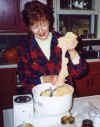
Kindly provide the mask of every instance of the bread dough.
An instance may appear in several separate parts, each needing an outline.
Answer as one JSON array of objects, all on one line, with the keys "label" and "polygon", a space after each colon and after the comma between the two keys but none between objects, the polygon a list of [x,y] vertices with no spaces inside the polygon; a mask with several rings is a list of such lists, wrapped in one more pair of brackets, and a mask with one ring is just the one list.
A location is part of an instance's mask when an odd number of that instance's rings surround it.
[{"label": "bread dough", "polygon": [[[56,89],[53,94],[53,96],[63,96],[69,94],[73,93],[72,92],[72,87],[70,85],[64,84],[66,85],[62,85],[61,87],[56,88]],[[40,96],[50,96],[51,90],[43,90],[45,91],[41,92]]]},{"label": "bread dough", "polygon": [[33,127],[35,126],[31,126],[33,125],[29,123],[26,123],[22,124],[16,127]]},{"label": "bread dough", "polygon": [[41,92],[40,96],[49,96],[51,92],[51,90],[43,90],[45,91]]},{"label": "bread dough", "polygon": [[67,32],[65,36],[59,38],[58,41],[58,46],[63,49],[66,47],[66,40],[70,40],[76,38],[77,38],[77,34],[76,36],[73,32]]},{"label": "bread dough", "polygon": [[70,85],[64,84],[66,85],[64,85],[61,87],[57,88],[53,95],[54,96],[63,96],[69,94],[73,93],[72,92],[72,89]]}]

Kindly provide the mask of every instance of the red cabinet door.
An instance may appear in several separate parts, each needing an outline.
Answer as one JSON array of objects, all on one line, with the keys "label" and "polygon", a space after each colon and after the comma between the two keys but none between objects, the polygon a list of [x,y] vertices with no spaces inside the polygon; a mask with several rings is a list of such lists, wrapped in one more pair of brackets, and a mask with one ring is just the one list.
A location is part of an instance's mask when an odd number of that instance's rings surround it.
[{"label": "red cabinet door", "polygon": [[76,89],[79,96],[88,96],[95,95],[99,94],[100,96],[100,62],[91,62],[87,65],[89,65],[89,69],[88,74],[79,80],[76,80]]},{"label": "red cabinet door", "polygon": [[7,31],[12,32],[14,32],[17,28],[17,26],[18,22],[17,24],[18,19],[17,21],[18,15],[18,11],[17,7],[18,3],[17,5],[17,0],[0,0],[0,32],[9,32]]},{"label": "red cabinet door", "polygon": [[25,3],[33,0],[19,0],[18,3],[18,8],[19,12],[18,15],[19,13],[18,26],[19,26],[18,29],[19,32],[28,32],[28,30],[23,21],[22,16],[22,12],[24,8]]},{"label": "red cabinet door", "polygon": [[13,95],[16,95],[16,69],[14,68],[8,68],[10,69],[6,68],[8,69],[0,69],[0,108],[4,109],[5,108],[12,108],[13,104]]},{"label": "red cabinet door", "polygon": [[91,81],[89,76],[88,75],[84,77],[79,80],[76,81],[76,89],[79,97],[80,96],[90,96],[91,94]]},{"label": "red cabinet door", "polygon": [[27,1],[33,1],[31,0],[0,0],[0,32],[21,32],[19,33],[23,32],[27,32],[27,29],[23,22],[22,17],[22,12],[24,5]]},{"label": "red cabinet door", "polygon": [[95,74],[91,76],[91,90],[92,88],[91,93],[93,95],[100,95],[100,73],[96,74]]}]

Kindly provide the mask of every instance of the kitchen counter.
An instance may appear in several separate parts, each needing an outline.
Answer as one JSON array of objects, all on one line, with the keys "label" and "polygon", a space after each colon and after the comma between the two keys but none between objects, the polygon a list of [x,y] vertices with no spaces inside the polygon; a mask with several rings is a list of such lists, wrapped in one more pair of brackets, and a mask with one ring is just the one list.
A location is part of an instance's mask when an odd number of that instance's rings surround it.
[{"label": "kitchen counter", "polygon": [[11,68],[17,68],[17,64],[2,64],[1,66],[0,64],[0,69]]},{"label": "kitchen counter", "polygon": [[85,38],[87,39],[82,39],[82,41],[87,41],[92,40],[90,41],[94,40],[92,41],[96,40],[100,40],[100,38]]},{"label": "kitchen counter", "polygon": [[100,58],[96,58],[94,59],[86,59],[87,62],[100,62]]},{"label": "kitchen counter", "polygon": [[0,57],[0,69],[11,68],[17,68],[17,63],[15,62],[11,62],[11,63],[6,61],[3,57]]}]

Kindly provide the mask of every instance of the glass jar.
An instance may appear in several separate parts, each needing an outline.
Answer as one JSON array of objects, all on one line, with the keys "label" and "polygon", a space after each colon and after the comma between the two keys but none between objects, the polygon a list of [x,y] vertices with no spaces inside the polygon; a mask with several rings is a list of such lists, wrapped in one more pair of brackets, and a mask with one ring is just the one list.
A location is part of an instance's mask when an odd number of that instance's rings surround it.
[{"label": "glass jar", "polygon": [[83,120],[82,125],[82,127],[94,127],[93,124],[92,120],[88,119],[84,119],[86,120]]}]

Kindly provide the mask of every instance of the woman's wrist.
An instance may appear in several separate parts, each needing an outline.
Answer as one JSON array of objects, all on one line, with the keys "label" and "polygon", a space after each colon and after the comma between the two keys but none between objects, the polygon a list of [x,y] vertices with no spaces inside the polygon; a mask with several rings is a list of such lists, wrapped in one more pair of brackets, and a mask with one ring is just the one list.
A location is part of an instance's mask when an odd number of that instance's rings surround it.
[{"label": "woman's wrist", "polygon": [[70,57],[72,61],[73,64],[79,64],[79,61],[80,57],[78,53],[75,49],[70,50],[68,51],[70,55]]}]

